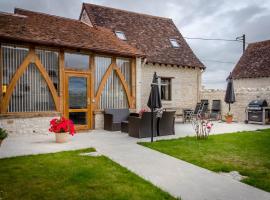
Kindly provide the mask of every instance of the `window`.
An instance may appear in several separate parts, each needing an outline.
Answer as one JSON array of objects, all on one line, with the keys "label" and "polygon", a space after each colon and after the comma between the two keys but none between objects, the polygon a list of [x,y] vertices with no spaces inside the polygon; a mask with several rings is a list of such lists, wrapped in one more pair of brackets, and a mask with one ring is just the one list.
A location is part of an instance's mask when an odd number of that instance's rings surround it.
[{"label": "window", "polygon": [[171,42],[172,47],[177,48],[181,47],[180,46],[176,39],[170,39],[170,44]]},{"label": "window", "polygon": [[[37,67],[35,63],[29,63],[27,67],[16,83],[15,87],[10,98],[7,110],[8,113],[27,112],[40,112],[55,111],[55,104],[49,88],[44,78]],[[2,85],[3,91],[3,95],[6,95],[6,91],[8,86],[11,82],[12,78],[18,69],[25,59],[30,49],[23,47],[11,45],[1,45],[1,53],[2,58],[1,62],[2,81],[0,85]],[[35,52],[42,64],[45,69],[48,73],[54,85],[56,90],[58,90],[59,75],[58,56],[58,52],[47,50],[36,49]]]},{"label": "window", "polygon": [[161,100],[165,100],[170,101],[171,99],[171,78],[165,78],[161,77],[159,81],[160,83],[160,90]]},{"label": "window", "polygon": [[[98,109],[115,108],[128,108],[129,106],[127,96],[122,84],[115,70],[113,70],[107,80],[101,95],[100,98],[98,105]],[[95,56],[95,63],[96,67],[95,74],[95,91],[96,93],[103,77],[110,65],[112,61],[112,59],[107,57],[97,56]],[[117,66],[120,70],[124,77],[129,87],[131,88],[131,64],[129,59],[123,58],[117,58],[116,61]]]},{"label": "window", "polygon": [[123,40],[127,40],[125,35],[124,32],[120,31],[115,31],[116,36],[120,39]]},{"label": "window", "polygon": [[89,70],[89,55],[82,54],[78,53],[68,53],[66,51],[64,56],[65,58],[65,67],[77,70]]}]

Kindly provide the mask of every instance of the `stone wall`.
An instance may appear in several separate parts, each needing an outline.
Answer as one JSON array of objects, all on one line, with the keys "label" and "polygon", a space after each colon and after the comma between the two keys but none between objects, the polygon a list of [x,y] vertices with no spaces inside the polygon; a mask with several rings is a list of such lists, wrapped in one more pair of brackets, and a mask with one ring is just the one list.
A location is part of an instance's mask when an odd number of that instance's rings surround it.
[{"label": "stone wall", "polygon": [[142,84],[141,93],[141,102],[142,108],[147,107],[147,102],[149,97],[153,75],[156,71],[158,76],[168,77],[172,77],[172,101],[162,101],[163,108],[177,108],[181,113],[183,108],[193,108],[196,103],[200,99],[201,77],[202,73],[200,69],[197,69],[185,67],[185,68],[181,67],[149,64],[142,65],[141,80]]},{"label": "stone wall", "polygon": [[50,132],[48,131],[49,127],[49,124],[50,120],[54,117],[33,117],[31,118],[14,118],[4,119],[0,119],[0,126],[8,131],[10,135],[35,134],[49,134]]},{"label": "stone wall", "polygon": [[270,87],[270,77],[263,77],[259,78],[251,78],[235,79],[234,82],[234,87],[235,89],[248,88],[265,88]]},{"label": "stone wall", "polygon": [[[241,122],[243,122],[246,118],[245,111],[246,107],[250,101],[257,99],[266,99],[270,107],[270,87],[265,87],[267,88],[235,88],[236,101],[235,103],[231,105],[231,111],[234,115],[234,120]],[[224,116],[228,110],[228,106],[224,101],[225,94],[225,90],[202,90],[201,93],[201,99],[208,99],[210,103],[209,107],[211,110],[211,106],[212,100],[221,100],[222,108],[222,115],[224,119]]]}]

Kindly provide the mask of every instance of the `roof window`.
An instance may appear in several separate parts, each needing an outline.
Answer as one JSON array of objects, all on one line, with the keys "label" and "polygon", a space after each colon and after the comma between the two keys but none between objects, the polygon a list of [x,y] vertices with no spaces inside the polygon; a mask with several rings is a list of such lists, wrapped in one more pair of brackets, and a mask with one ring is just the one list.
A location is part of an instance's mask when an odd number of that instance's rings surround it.
[{"label": "roof window", "polygon": [[170,44],[171,42],[172,47],[177,48],[181,47],[180,46],[176,39],[170,39]]},{"label": "roof window", "polygon": [[120,31],[115,31],[116,36],[120,39],[123,40],[127,40],[125,35],[124,32]]}]

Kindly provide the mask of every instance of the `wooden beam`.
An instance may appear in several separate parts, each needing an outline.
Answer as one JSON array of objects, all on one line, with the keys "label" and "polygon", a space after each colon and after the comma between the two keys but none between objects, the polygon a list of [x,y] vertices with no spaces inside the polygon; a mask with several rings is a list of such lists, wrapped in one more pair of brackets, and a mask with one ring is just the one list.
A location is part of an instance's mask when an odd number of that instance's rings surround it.
[{"label": "wooden beam", "polygon": [[115,66],[114,69],[119,78],[122,85],[125,91],[128,101],[129,107],[130,107],[134,106],[132,105],[133,103],[131,94],[128,86],[125,80],[125,78],[123,74],[122,74],[120,69],[119,68]]},{"label": "wooden beam", "polygon": [[1,113],[7,113],[7,109],[9,104],[9,101],[15,87],[17,82],[24,72],[28,66],[31,62],[34,55],[35,54],[34,49],[31,48],[28,53],[26,57],[15,73],[13,77],[10,82],[10,83],[7,88],[7,91],[3,99],[1,106]]},{"label": "wooden beam", "polygon": [[[2,46],[0,42],[0,102],[2,102],[3,95],[2,91],[3,83],[3,78],[2,76],[3,72],[2,74],[3,70],[3,67],[2,62],[3,64],[2,59]],[[1,112],[1,105],[0,107],[0,114]]]},{"label": "wooden beam", "polygon": [[96,68],[95,63],[95,54],[91,54],[93,55],[90,55],[90,68],[91,72],[90,79],[90,98],[91,102],[90,107],[90,116],[91,122],[90,127],[92,130],[95,126],[95,124],[94,121],[95,123],[93,112],[96,108],[95,105],[96,107],[95,101],[93,101],[95,98],[95,72]]},{"label": "wooden beam", "polygon": [[104,88],[106,84],[107,80],[112,72],[114,67],[115,65],[116,67],[116,59],[112,59],[112,62],[108,68],[103,76],[103,77],[98,88],[95,98],[95,104],[97,108],[99,101],[99,100]]},{"label": "wooden beam", "polygon": [[35,61],[34,61],[36,65],[47,84],[47,86],[48,86],[54,101],[55,105],[57,111],[60,111],[59,106],[59,98],[56,90],[46,70],[39,59],[37,55],[36,57],[35,53],[33,56]]},{"label": "wooden beam", "polygon": [[64,106],[65,104],[64,93],[64,81],[65,83],[64,76],[64,51],[62,50],[60,50],[59,57],[59,107],[60,111],[62,114],[63,117],[64,115],[64,108],[65,110]]},{"label": "wooden beam", "polygon": [[132,59],[131,60],[131,91],[132,101],[133,99],[132,104],[132,108],[136,108],[136,59],[134,58]]}]

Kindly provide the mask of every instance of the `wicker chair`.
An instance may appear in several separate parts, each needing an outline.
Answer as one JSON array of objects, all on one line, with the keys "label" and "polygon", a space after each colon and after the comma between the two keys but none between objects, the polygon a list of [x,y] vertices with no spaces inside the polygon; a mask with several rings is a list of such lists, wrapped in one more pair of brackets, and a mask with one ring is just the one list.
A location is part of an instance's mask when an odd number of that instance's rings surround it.
[{"label": "wicker chair", "polygon": [[177,111],[164,111],[161,118],[158,119],[158,126],[157,133],[158,131],[158,136],[173,135],[175,134],[175,129],[174,124],[175,126],[175,112]]},{"label": "wicker chair", "polygon": [[104,130],[113,131],[120,131],[121,129],[121,122],[126,121],[127,121],[130,114],[129,109],[105,109],[104,112]]},{"label": "wicker chair", "polygon": [[[151,137],[151,112],[144,112],[141,117],[130,116],[128,119],[129,119],[129,132],[128,130],[129,136],[139,138]],[[154,136],[158,135],[157,134],[156,126],[157,124],[157,120],[158,119],[154,118],[154,122],[153,127],[154,127],[153,132],[154,130]]]}]

